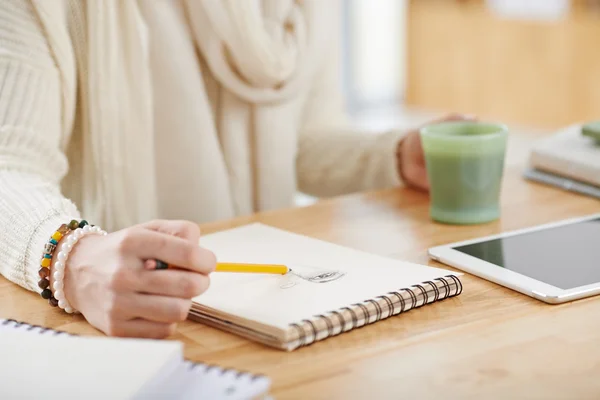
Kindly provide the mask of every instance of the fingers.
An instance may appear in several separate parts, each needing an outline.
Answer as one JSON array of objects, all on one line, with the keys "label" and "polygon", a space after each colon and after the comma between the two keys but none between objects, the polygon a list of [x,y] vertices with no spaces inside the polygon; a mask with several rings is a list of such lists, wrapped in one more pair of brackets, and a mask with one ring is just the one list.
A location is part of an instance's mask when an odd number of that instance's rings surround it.
[{"label": "fingers", "polygon": [[139,272],[135,290],[141,293],[145,293],[189,299],[197,296],[205,292],[208,288],[210,283],[210,279],[208,275],[193,273],[183,270],[171,269],[169,270],[143,270]]},{"label": "fingers", "polygon": [[444,122],[459,121],[474,121],[478,118],[474,115],[468,114],[452,113],[451,113],[439,118],[438,118],[426,123],[425,125],[427,125]]},{"label": "fingers", "polygon": [[426,169],[422,168],[420,168],[413,173],[413,181],[409,183],[413,186],[413,187],[422,191],[428,191],[430,187],[429,188],[429,183]]},{"label": "fingers", "polygon": [[162,323],[176,323],[186,320],[191,306],[191,300],[174,297],[128,293],[130,294],[120,296],[120,306],[127,312],[123,314],[122,319],[128,320],[140,318],[150,321]]},{"label": "fingers", "polygon": [[144,260],[149,259],[158,259],[176,267],[186,269],[204,274],[208,274],[214,270],[216,265],[216,257],[211,251],[201,248],[198,244],[181,238],[147,229],[139,228],[124,231],[120,240],[121,253],[126,254],[133,254],[140,259]]},{"label": "fingers", "polygon": [[196,244],[199,242],[200,234],[200,229],[198,225],[188,221],[180,220],[155,220],[141,225],[141,227],[185,239]]},{"label": "fingers", "polygon": [[476,116],[471,114],[452,113],[447,115],[442,119],[451,121],[454,120],[476,120],[477,118]]},{"label": "fingers", "polygon": [[139,319],[134,319],[126,321],[120,321],[113,324],[107,329],[105,333],[111,336],[122,337],[129,337],[157,339],[162,339],[172,335],[175,333],[176,325],[175,323],[162,323]]},{"label": "fingers", "polygon": [[406,184],[411,187],[423,191],[429,191],[429,183],[427,170],[424,163],[411,163],[404,166],[403,176]]}]

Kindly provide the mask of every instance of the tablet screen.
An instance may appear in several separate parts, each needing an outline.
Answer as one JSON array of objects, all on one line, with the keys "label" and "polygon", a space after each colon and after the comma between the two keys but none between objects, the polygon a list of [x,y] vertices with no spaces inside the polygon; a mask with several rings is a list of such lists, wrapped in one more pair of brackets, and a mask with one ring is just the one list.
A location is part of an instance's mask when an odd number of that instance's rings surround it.
[{"label": "tablet screen", "polygon": [[519,234],[513,236],[454,247],[458,251],[565,290],[600,282],[600,218],[559,226],[537,231]]}]

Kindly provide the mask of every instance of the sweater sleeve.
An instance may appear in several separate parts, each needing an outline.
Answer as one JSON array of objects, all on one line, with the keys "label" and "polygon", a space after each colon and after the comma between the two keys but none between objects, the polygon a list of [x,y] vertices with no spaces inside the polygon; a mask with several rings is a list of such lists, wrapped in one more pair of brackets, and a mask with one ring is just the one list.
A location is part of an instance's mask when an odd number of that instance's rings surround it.
[{"label": "sweater sleeve", "polygon": [[7,0],[0,2],[0,257],[0,273],[9,280],[27,289],[37,291],[38,271],[44,244],[61,224],[79,216],[76,206],[60,194],[60,183],[68,168],[66,157],[61,150],[62,133],[60,76],[37,18],[28,0]]},{"label": "sweater sleeve", "polygon": [[[299,134],[299,148],[296,162],[299,188],[302,192],[312,195],[322,197],[332,196],[360,191],[381,189],[401,185],[398,171],[396,150],[399,142],[406,133],[400,131],[378,132],[368,132],[353,128],[346,114],[343,94],[340,83],[341,67],[340,60],[341,44],[339,38],[339,21],[331,25],[333,31],[327,54],[311,85],[312,88],[306,103],[303,128]],[[342,14],[337,12],[336,19]]]}]

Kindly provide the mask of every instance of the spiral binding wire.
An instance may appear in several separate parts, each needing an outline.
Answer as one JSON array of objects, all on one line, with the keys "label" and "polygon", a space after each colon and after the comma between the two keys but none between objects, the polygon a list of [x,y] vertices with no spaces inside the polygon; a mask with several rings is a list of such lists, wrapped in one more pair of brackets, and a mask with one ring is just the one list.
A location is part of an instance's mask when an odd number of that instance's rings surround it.
[{"label": "spiral binding wire", "polygon": [[[461,294],[463,287],[459,278],[453,275],[449,275],[406,288],[403,288],[373,299],[369,299],[359,303],[323,314],[315,315],[313,319],[306,319],[299,323],[290,325],[297,334],[297,347],[306,346],[320,340],[352,330],[428,304]],[[384,310],[381,303],[385,306]],[[323,321],[324,325],[319,322]]]},{"label": "spiral binding wire", "polygon": [[[186,368],[190,371],[197,371],[201,373],[207,373],[213,370],[218,370],[220,375],[230,374],[230,373],[234,372],[236,376],[236,379],[248,378],[253,381],[265,377],[265,375],[259,374],[254,374],[249,372],[220,367],[215,365],[194,362],[192,361],[186,360],[184,361]],[[15,329],[23,329],[27,332],[42,334],[52,334],[55,336],[63,335],[77,337],[78,335],[41,326],[26,323],[12,319],[6,319],[4,320],[0,319],[0,325]]]},{"label": "spiral binding wire", "polygon": [[202,373],[207,373],[216,369],[221,376],[229,374],[235,375],[235,379],[239,379],[248,378],[252,381],[267,377],[262,374],[256,374],[246,371],[229,368],[222,367],[211,364],[195,363],[191,361],[185,361],[186,368],[190,371],[198,371]]},{"label": "spiral binding wire", "polygon": [[[337,335],[422,306],[431,303],[462,294],[463,287],[460,279],[452,274],[444,277],[421,283],[410,288],[403,288],[372,299],[365,300],[359,303],[323,314],[315,315],[313,319],[307,319],[298,324],[289,325],[297,332],[297,347],[305,346],[328,337]],[[27,331],[33,331],[41,334],[50,333],[57,335],[65,334],[72,336],[76,335],[36,325],[32,325],[11,319],[0,320],[0,325],[12,327],[18,329],[23,328]],[[190,370],[201,368],[205,373],[217,367],[223,375],[233,370],[211,365],[187,361]],[[249,375],[255,380],[263,376],[249,373],[236,371],[240,376]],[[385,311],[380,302],[385,303]],[[322,321],[324,326],[318,326]],[[346,311],[350,316],[345,316]],[[373,311],[368,307],[372,306]]]},{"label": "spiral binding wire", "polygon": [[12,319],[0,320],[1,321],[0,325],[10,327],[14,329],[25,329],[25,331],[32,332],[40,334],[46,334],[50,333],[56,336],[61,335],[76,336],[78,335],[68,333],[63,331],[60,331],[38,325],[34,325],[22,322]]}]

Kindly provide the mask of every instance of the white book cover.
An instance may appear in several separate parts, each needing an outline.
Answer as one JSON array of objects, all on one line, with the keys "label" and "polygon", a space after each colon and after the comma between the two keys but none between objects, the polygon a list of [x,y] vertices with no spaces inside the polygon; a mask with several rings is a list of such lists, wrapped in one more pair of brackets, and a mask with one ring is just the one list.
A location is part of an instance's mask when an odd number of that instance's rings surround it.
[{"label": "white book cover", "polygon": [[130,400],[145,394],[162,391],[154,383],[171,374],[182,361],[182,344],[174,341],[158,341],[93,337],[81,337],[62,335],[48,335],[28,334],[24,331],[16,329],[0,329],[0,373],[2,380],[0,387],[0,399],[97,399]]},{"label": "white book cover", "polygon": [[183,344],[177,341],[75,336],[62,332],[13,320],[0,319],[0,374],[2,382],[0,386],[0,399],[58,399],[63,400],[78,399],[145,400],[160,399],[189,400],[203,398],[218,400],[242,400],[265,398],[271,386],[271,380],[266,376],[183,360]]},{"label": "white book cover", "polygon": [[600,186],[600,147],[594,139],[581,135],[581,124],[575,124],[567,127],[553,134],[538,141],[532,148],[530,156],[530,166],[539,170],[547,172],[597,186]]}]

